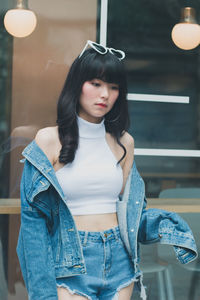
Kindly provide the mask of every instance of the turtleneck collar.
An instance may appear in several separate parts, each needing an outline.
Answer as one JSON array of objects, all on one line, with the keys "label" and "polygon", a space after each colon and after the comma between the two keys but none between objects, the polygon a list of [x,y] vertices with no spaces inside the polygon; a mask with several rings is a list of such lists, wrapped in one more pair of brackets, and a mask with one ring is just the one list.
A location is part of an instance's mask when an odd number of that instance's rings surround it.
[{"label": "turtleneck collar", "polygon": [[105,137],[105,132],[106,134],[105,128],[104,119],[99,123],[92,123],[85,120],[78,116],[77,117],[78,124],[79,130],[79,136],[85,138],[94,138]]}]

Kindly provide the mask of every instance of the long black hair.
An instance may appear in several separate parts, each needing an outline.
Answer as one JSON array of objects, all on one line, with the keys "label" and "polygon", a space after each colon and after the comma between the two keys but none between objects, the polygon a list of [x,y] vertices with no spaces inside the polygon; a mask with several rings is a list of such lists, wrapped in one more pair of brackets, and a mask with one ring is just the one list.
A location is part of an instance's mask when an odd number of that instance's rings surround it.
[{"label": "long black hair", "polygon": [[115,55],[108,52],[103,55],[91,48],[86,50],[81,57],[77,57],[73,63],[69,71],[58,101],[57,110],[57,121],[59,137],[62,146],[59,157],[59,162],[66,164],[74,160],[76,149],[77,151],[79,137],[78,132],[77,116],[79,109],[79,101],[83,85],[85,81],[89,81],[93,79],[99,79],[109,83],[114,83],[119,85],[119,95],[113,107],[105,116],[105,126],[106,132],[108,132],[115,138],[117,142],[123,149],[124,153],[118,163],[126,156],[126,148],[121,144],[120,139],[124,132],[128,129],[129,125],[128,105],[126,97],[127,93],[127,87],[126,74],[123,63]]}]

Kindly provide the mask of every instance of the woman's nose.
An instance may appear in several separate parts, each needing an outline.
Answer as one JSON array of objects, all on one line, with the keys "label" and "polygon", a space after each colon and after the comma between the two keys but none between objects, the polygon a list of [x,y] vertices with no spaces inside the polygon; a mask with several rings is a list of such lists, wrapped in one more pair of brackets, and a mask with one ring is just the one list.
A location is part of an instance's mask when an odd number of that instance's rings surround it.
[{"label": "woman's nose", "polygon": [[108,98],[109,94],[109,91],[107,86],[105,85],[103,85],[101,91],[101,97],[104,98]]}]

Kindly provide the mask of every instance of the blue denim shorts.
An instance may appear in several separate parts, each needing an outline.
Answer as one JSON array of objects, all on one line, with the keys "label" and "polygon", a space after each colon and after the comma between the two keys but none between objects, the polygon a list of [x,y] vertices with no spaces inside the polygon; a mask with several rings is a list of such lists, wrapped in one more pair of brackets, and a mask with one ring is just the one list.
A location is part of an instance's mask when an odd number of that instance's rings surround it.
[{"label": "blue denim shorts", "polygon": [[134,267],[122,241],[120,236],[119,227],[115,227],[105,231],[97,232],[79,231],[79,235],[81,240],[86,267],[87,274],[73,276],[62,278],[57,278],[57,287],[62,287],[67,289],[72,294],[77,294],[83,296],[87,299],[94,300],[98,299],[107,300],[118,300],[118,292],[123,288],[131,284],[132,282],[137,281],[136,275],[134,271]]}]

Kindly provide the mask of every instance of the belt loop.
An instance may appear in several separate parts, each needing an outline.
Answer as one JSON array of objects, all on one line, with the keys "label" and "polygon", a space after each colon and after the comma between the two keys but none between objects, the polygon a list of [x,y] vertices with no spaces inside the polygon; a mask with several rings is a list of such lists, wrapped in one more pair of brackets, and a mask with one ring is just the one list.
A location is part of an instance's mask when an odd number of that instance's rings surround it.
[{"label": "belt loop", "polygon": [[86,246],[87,242],[88,235],[88,231],[85,231],[84,237],[83,246]]},{"label": "belt loop", "polygon": [[105,232],[103,231],[101,231],[99,232],[102,239],[105,244],[106,238],[107,237]]},{"label": "belt loop", "polygon": [[118,235],[116,231],[116,228],[112,228],[112,230],[114,234],[116,240],[118,241],[119,237],[118,239]]}]

